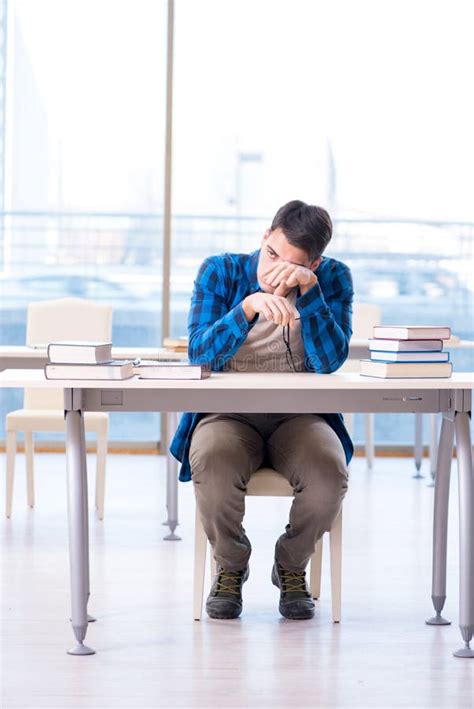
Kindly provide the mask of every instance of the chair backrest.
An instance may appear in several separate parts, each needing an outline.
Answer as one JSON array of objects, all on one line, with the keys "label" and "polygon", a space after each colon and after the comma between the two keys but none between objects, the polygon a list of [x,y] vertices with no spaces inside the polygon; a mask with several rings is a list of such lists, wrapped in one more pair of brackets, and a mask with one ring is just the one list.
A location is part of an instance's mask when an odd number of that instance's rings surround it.
[{"label": "chair backrest", "polygon": [[[27,314],[26,345],[31,346],[46,345],[55,340],[71,340],[110,341],[112,329],[112,306],[105,304],[101,304],[78,298],[71,297],[53,300],[29,303]],[[52,390],[26,389],[24,395],[24,407],[30,409],[63,409],[63,389]]]},{"label": "chair backrest", "polygon": [[[380,305],[361,303],[353,303],[353,314],[352,323],[353,333],[352,337],[356,339],[365,339],[373,337],[373,326],[381,324],[381,309]],[[339,370],[345,372],[360,372],[359,360],[348,359]]]},{"label": "chair backrest", "polygon": [[284,476],[273,469],[269,468],[259,468],[251,477],[247,486],[247,495],[258,496],[293,496],[294,492],[292,487],[288,481]]}]

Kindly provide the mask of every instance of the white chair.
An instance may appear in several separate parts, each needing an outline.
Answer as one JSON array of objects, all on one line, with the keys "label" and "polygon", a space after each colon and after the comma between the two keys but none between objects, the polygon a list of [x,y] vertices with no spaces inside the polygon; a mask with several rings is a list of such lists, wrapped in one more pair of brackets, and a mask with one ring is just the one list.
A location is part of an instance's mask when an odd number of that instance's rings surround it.
[{"label": "white chair", "polygon": [[[381,324],[381,309],[379,305],[360,303],[355,303],[353,306],[353,318],[352,322],[354,339],[367,339],[373,337],[373,326]],[[370,470],[373,465],[375,451],[374,440],[374,413],[369,413],[364,415],[365,425],[365,447],[367,466]],[[360,372],[359,360],[348,359],[340,369],[341,372]],[[353,435],[354,423],[354,413],[345,413],[344,418],[346,427],[350,435]]]},{"label": "white chair", "polygon": [[[341,589],[342,567],[342,508],[329,534],[330,544],[331,588],[333,623],[339,623],[341,618]],[[204,589],[206,554],[208,545],[206,535],[196,506],[195,527],[194,589],[194,620],[201,620]],[[247,495],[258,496],[293,496],[293,489],[285,477],[274,470],[269,468],[261,468],[252,475],[247,487]],[[317,600],[320,596],[322,555],[322,538],[317,543],[310,564],[310,586],[312,597]],[[211,552],[211,576],[216,575],[216,563]]]},{"label": "white chair", "polygon": [[[28,306],[26,342],[30,346],[44,345],[56,340],[73,340],[110,341],[112,325],[112,307],[76,298],[66,298],[55,300],[32,303]],[[11,518],[12,508],[17,432],[24,432],[28,506],[34,507],[33,451],[33,432],[65,432],[63,389],[45,391],[38,389],[24,389],[24,408],[7,414],[6,419],[6,453],[7,465],[6,488],[6,516]],[[85,431],[96,433],[97,440],[96,498],[95,502],[99,518],[103,520],[104,510],[105,480],[105,469],[107,450],[108,426],[108,414],[99,412],[86,412],[84,416]]]}]

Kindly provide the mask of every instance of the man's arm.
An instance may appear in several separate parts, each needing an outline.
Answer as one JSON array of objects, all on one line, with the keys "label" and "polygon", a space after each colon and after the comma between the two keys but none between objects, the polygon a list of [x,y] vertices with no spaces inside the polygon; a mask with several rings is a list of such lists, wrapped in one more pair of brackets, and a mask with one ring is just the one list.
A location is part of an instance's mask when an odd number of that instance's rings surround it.
[{"label": "man's arm", "polygon": [[224,276],[215,257],[210,257],[205,260],[201,266],[194,284],[190,312],[188,318],[188,330],[189,338],[188,355],[192,362],[211,365],[214,370],[222,369],[226,361],[232,357],[244,342],[250,329],[256,321],[256,316],[250,323],[245,314],[241,303],[230,309],[226,304],[224,292]]},{"label": "man's arm", "polygon": [[352,334],[352,310],[353,290],[351,273],[348,267],[341,263],[334,263],[331,267],[328,284],[323,294],[319,281],[303,295],[299,296],[296,301],[296,306],[301,316],[301,330],[305,352],[305,366],[307,370],[322,373],[330,373],[338,369],[344,362],[348,355],[350,338]]}]

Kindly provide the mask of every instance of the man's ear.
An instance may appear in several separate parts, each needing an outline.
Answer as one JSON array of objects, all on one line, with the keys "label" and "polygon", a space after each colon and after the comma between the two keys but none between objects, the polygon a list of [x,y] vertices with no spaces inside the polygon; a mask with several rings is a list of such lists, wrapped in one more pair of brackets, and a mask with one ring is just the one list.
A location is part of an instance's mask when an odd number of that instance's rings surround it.
[{"label": "man's ear", "polygon": [[312,262],[309,267],[313,272],[318,268],[322,260],[322,256]]}]

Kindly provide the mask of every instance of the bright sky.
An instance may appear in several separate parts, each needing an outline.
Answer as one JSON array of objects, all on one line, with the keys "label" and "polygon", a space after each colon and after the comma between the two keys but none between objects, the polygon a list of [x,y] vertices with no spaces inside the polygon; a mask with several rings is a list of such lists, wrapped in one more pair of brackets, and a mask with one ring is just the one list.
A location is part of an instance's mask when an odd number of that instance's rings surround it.
[{"label": "bright sky", "polygon": [[[327,205],[328,145],[332,147],[337,175],[337,206],[342,214],[474,220],[474,179],[473,4],[468,0],[324,0],[176,0],[173,207],[176,212],[235,214],[236,189],[240,183],[242,214],[271,215],[286,200],[297,198]],[[61,164],[63,204],[64,208],[121,211],[162,208],[166,35],[166,4],[165,0],[15,0],[9,6],[15,10],[33,70],[42,106],[48,119],[51,193],[53,202],[57,195],[57,168]],[[261,162],[238,163],[239,151],[261,154]]]}]

